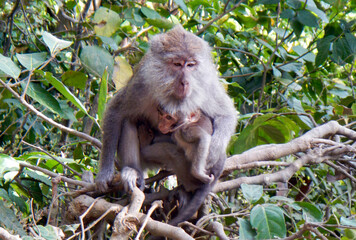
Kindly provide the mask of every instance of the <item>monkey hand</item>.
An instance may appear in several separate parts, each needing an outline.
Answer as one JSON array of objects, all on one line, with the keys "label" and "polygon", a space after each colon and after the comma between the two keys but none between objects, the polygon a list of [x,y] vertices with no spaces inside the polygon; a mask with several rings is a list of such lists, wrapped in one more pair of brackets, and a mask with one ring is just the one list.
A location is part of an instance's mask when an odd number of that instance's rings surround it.
[{"label": "monkey hand", "polygon": [[212,174],[209,175],[205,173],[202,171],[197,171],[192,169],[191,174],[197,179],[206,184],[209,184],[213,182],[214,180],[214,175]]},{"label": "monkey hand", "polygon": [[103,193],[103,192],[107,192],[114,176],[114,170],[112,169],[105,169],[107,170],[101,169],[97,175],[95,179],[96,186],[97,190]]},{"label": "monkey hand", "polygon": [[136,185],[142,190],[143,190],[145,185],[144,182],[144,178],[142,172],[139,171],[133,168],[127,166],[123,168],[121,172],[121,179],[123,183],[124,187],[126,191],[132,191],[136,186]]}]

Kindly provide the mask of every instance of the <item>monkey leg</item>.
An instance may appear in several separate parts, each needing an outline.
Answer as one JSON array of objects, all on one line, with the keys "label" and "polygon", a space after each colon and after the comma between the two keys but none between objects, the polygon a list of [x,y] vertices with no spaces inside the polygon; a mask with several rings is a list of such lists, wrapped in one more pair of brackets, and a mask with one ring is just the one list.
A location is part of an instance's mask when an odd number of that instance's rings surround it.
[{"label": "monkey leg", "polygon": [[207,173],[207,161],[211,139],[211,135],[209,134],[201,128],[195,128],[195,134],[198,135],[198,140],[196,144],[195,143],[196,148],[194,152],[192,152],[193,157],[192,161],[191,174],[199,180],[203,182],[204,183],[211,183],[214,179],[214,177],[211,173],[210,177]]}]

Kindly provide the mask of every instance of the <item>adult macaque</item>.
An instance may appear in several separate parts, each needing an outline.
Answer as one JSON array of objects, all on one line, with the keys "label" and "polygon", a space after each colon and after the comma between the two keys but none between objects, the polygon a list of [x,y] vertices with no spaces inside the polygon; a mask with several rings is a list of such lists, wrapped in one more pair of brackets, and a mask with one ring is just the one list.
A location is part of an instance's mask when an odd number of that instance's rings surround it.
[{"label": "adult macaque", "polygon": [[[170,223],[175,225],[190,218],[198,209],[218,179],[222,171],[226,157],[225,151],[231,136],[234,132],[236,123],[236,115],[233,103],[219,82],[215,66],[212,61],[210,48],[206,42],[193,34],[184,30],[180,25],[165,33],[154,36],[150,42],[150,48],[137,67],[131,80],[113,98],[108,105],[103,123],[103,144],[100,162],[100,168],[96,178],[97,188],[104,192],[111,183],[114,173],[115,152],[117,151],[120,162],[122,179],[127,189],[133,189],[136,185],[144,188],[144,180],[142,170],[143,166],[148,168],[152,165],[171,168],[185,189],[187,198],[183,202],[178,214]],[[162,106],[168,114],[174,115],[178,112],[188,115],[198,109],[211,120],[213,127],[213,132],[206,162],[214,164],[205,168],[207,175],[215,177],[212,183],[205,183],[198,180],[190,174],[191,162],[186,159],[184,153],[170,140],[170,136],[165,137],[158,130],[158,106]],[[143,155],[140,151],[140,143],[138,137],[138,125],[142,122],[146,123],[155,135],[152,143],[144,148]],[[172,151],[169,155],[154,159],[150,158],[150,148],[163,141],[171,142],[169,146]]]},{"label": "adult macaque", "polygon": [[[211,121],[208,117],[204,115],[198,110],[187,115],[184,115],[179,112],[174,115],[170,115],[161,108],[159,108],[159,117],[158,128],[163,134],[172,133],[172,138],[175,143],[177,143],[178,147],[184,150],[185,156],[192,164],[190,172],[196,178],[204,183],[211,183],[214,179],[214,175],[206,175],[206,168],[214,164],[207,164],[207,160],[211,139],[211,135],[213,131]],[[166,147],[162,146],[153,152],[166,151]]]}]

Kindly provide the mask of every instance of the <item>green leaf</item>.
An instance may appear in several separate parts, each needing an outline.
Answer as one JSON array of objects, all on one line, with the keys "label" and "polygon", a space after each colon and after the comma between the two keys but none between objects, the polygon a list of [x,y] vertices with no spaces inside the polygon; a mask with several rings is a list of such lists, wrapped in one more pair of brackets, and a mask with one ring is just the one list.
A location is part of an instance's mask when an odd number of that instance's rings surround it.
[{"label": "green leaf", "polygon": [[[291,107],[292,108],[298,113],[305,113],[305,111],[300,100],[293,97],[288,102]],[[309,118],[309,117],[302,115],[297,116],[311,129],[314,127],[315,127],[313,123]]]},{"label": "green leaf", "polygon": [[21,72],[21,70],[11,59],[11,58],[3,56],[4,55],[0,54],[0,70],[2,71],[9,76],[15,79],[17,79],[19,76]]},{"label": "green leaf", "polygon": [[345,33],[345,37],[349,46],[349,48],[352,54],[355,55],[356,53],[356,38],[353,34],[349,33]]},{"label": "green leaf", "polygon": [[32,170],[27,169],[23,172],[33,179],[38,180],[38,181],[43,183],[49,186],[52,186],[51,180],[49,179],[47,175],[45,175],[41,172],[37,172]]},{"label": "green leaf", "polygon": [[20,235],[21,236],[26,236],[26,232],[24,230],[22,226],[18,220],[17,217],[11,209],[7,205],[6,207],[4,201],[0,201],[0,215],[1,213],[0,222],[1,223],[0,225],[4,225],[6,228],[6,229],[14,231],[15,233]]},{"label": "green leaf", "polygon": [[257,3],[258,4],[270,5],[271,4],[277,4],[281,1],[279,0],[258,0]]},{"label": "green leaf", "polygon": [[[26,94],[35,100],[39,103],[47,108],[54,113],[60,115],[64,114],[63,113],[58,102],[48,91],[41,87],[42,86],[38,83],[29,82],[28,88]],[[22,88],[25,89],[26,85],[26,83],[22,82],[24,83],[21,83]]]},{"label": "green leaf", "polygon": [[[8,190],[8,193],[10,198],[15,204],[22,213],[28,214],[29,212],[29,207],[25,200],[18,196],[20,195],[12,188]],[[11,184],[12,187],[16,186],[12,184]],[[17,190],[19,190],[18,188]]]},{"label": "green leaf", "polygon": [[131,23],[131,24],[136,26],[139,27],[143,26],[145,24],[145,20],[141,17],[140,12],[141,11],[137,8],[127,8],[124,12],[124,19],[125,19]]},{"label": "green leaf", "polygon": [[87,112],[84,106],[78,98],[70,92],[70,91],[63,83],[58,80],[49,72],[41,72],[41,73],[51,85],[52,85],[68,100],[78,108],[89,116],[90,116]]},{"label": "green leaf", "polygon": [[263,186],[259,185],[254,185],[242,184],[241,186],[242,192],[246,200],[247,200],[252,203],[254,203],[258,201],[262,196],[263,192]]},{"label": "green leaf", "polygon": [[356,220],[354,219],[348,219],[342,216],[341,215],[340,222],[341,224],[347,226],[356,227]]},{"label": "green leaf", "polygon": [[45,61],[47,56],[47,53],[45,52],[37,52],[39,53],[21,54],[16,54],[16,56],[19,61],[25,68],[29,70],[33,70],[37,68],[42,65]]},{"label": "green leaf", "polygon": [[93,21],[94,25],[95,23],[94,30],[97,35],[109,37],[118,30],[122,21],[119,14],[114,11],[109,9],[105,7],[100,7],[97,11],[96,9],[93,19]]},{"label": "green leaf", "polygon": [[353,55],[347,40],[345,39],[347,38],[339,38],[333,43],[332,50],[332,57],[335,62],[340,65],[343,65],[347,63],[352,63],[353,57]]},{"label": "green leaf", "polygon": [[328,17],[327,16],[324,11],[321,10],[317,8],[317,7],[314,1],[312,0],[308,0],[307,3],[306,9],[310,10],[310,11],[315,13],[323,22],[328,23],[329,23]]},{"label": "green leaf", "polygon": [[311,11],[305,10],[300,10],[297,14],[297,18],[299,22],[306,26],[313,27],[318,27],[319,25],[317,17],[310,12]]},{"label": "green leaf", "polygon": [[113,58],[110,53],[106,50],[100,47],[96,46],[84,46],[80,54],[80,58],[86,70],[97,77],[102,77],[106,68],[108,68],[107,70],[111,78],[113,71],[114,62]]},{"label": "green leaf", "polygon": [[323,213],[313,204],[306,202],[296,202],[292,204],[294,204],[302,208],[304,218],[306,222],[322,222],[323,220]]},{"label": "green leaf", "polygon": [[291,48],[300,56],[304,55],[300,58],[307,61],[314,63],[312,62],[315,62],[315,56],[312,52],[308,52],[308,49],[303,48],[305,47],[299,46],[295,46]]},{"label": "green leaf", "polygon": [[301,75],[301,71],[303,66],[303,64],[298,62],[293,62],[289,63],[285,65],[277,64],[277,63],[275,64],[277,68],[286,72],[293,72],[297,74],[297,75]]},{"label": "green leaf", "polygon": [[291,21],[291,26],[296,36],[299,38],[302,32],[303,32],[304,26],[304,25],[300,23],[297,19],[298,18],[293,18]]},{"label": "green leaf", "polygon": [[301,1],[297,0],[287,0],[286,3],[286,4],[292,8],[297,10],[297,9],[301,8]]},{"label": "green leaf", "polygon": [[292,133],[299,132],[299,127],[292,121],[288,118],[284,116],[277,116],[273,114],[266,114],[256,118],[254,122],[243,129],[234,145],[236,153],[240,153],[246,150],[261,144],[278,143],[283,143],[292,139]]},{"label": "green leaf", "polygon": [[331,48],[331,43],[332,41],[335,37],[331,35],[330,35],[326,37],[317,42],[317,48],[318,52],[316,56],[315,65],[318,66],[322,65],[326,60],[329,55],[329,52]]},{"label": "green leaf", "polygon": [[280,15],[281,18],[285,18],[290,19],[294,17],[295,17],[296,14],[294,10],[290,9],[286,9],[282,11]]},{"label": "green leaf", "polygon": [[161,17],[159,13],[154,10],[150,9],[146,7],[143,7],[140,9],[143,14],[148,18],[153,19],[160,19]]},{"label": "green leaf", "polygon": [[63,83],[67,86],[74,87],[84,90],[88,79],[87,75],[85,73],[76,71],[68,70],[70,71],[66,71],[61,77]]},{"label": "green leaf", "polygon": [[286,227],[283,213],[282,209],[273,205],[266,204],[262,205],[258,205],[254,207],[251,211],[250,220],[252,227],[256,229],[257,233],[256,239],[265,239],[282,238],[286,237]]},{"label": "green leaf", "polygon": [[256,233],[253,229],[249,221],[241,218],[238,219],[239,231],[239,239],[242,240],[250,240],[255,239],[256,235]]},{"label": "green leaf", "polygon": [[3,178],[4,173],[8,172],[9,171],[18,171],[19,169],[19,165],[17,161],[13,158],[12,157],[5,154],[0,154],[0,179]]},{"label": "green leaf", "polygon": [[185,1],[181,0],[174,0],[175,3],[189,16],[188,8],[187,7],[185,3]]},{"label": "green leaf", "polygon": [[107,100],[108,90],[108,76],[107,71],[104,71],[104,73],[101,79],[100,89],[98,103],[98,118],[100,122],[103,118],[106,104]]},{"label": "green leaf", "polygon": [[149,24],[159,28],[167,29],[171,29],[175,24],[168,20],[163,18],[157,19],[152,19],[146,18],[148,19],[145,19],[148,24],[149,22]]},{"label": "green leaf", "polygon": [[47,240],[55,240],[62,239],[62,237],[58,235],[58,233],[53,226],[49,225],[45,226],[45,227],[41,225],[38,225],[35,229],[37,233],[38,234],[42,237]]},{"label": "green leaf", "polygon": [[72,43],[72,42],[59,39],[51,34],[51,33],[44,31],[42,34],[43,40],[50,50],[52,56],[54,56],[60,52],[62,50],[69,47]]}]

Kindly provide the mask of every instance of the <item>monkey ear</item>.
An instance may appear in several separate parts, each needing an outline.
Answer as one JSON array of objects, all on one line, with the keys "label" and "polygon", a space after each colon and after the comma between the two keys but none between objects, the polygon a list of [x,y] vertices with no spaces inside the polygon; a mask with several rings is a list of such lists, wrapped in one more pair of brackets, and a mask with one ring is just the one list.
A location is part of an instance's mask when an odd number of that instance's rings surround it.
[{"label": "monkey ear", "polygon": [[190,122],[197,122],[200,118],[201,114],[200,111],[196,111],[198,112],[193,112],[191,113],[189,119],[190,117]]}]

